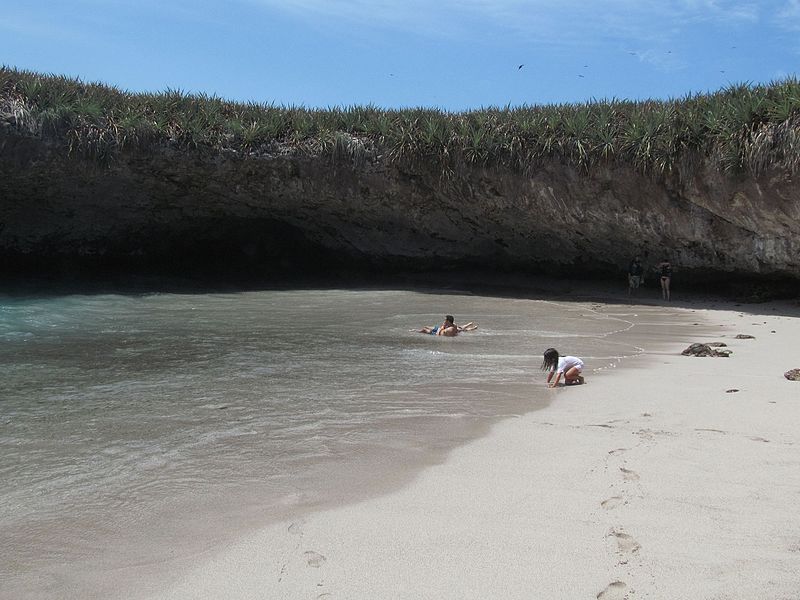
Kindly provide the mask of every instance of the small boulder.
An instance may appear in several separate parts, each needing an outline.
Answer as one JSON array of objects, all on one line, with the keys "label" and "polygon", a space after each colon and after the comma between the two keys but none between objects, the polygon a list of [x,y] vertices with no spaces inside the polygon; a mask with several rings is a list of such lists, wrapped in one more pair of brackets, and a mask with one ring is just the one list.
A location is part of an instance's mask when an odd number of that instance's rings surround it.
[{"label": "small boulder", "polygon": [[751,335],[745,334],[739,334],[735,336],[735,339],[755,339],[755,337]]},{"label": "small boulder", "polygon": [[693,343],[683,351],[682,350],[682,355],[696,355],[694,356],[702,355],[706,355],[711,351],[710,347],[704,344],[697,343]]},{"label": "small boulder", "polygon": [[728,357],[732,351],[728,350],[719,350],[712,348],[710,344],[694,343],[682,351],[682,355],[691,356],[697,356],[702,357],[711,356]]},{"label": "small boulder", "polygon": [[784,377],[789,380],[792,381],[800,381],[800,369],[792,369],[784,373]]}]

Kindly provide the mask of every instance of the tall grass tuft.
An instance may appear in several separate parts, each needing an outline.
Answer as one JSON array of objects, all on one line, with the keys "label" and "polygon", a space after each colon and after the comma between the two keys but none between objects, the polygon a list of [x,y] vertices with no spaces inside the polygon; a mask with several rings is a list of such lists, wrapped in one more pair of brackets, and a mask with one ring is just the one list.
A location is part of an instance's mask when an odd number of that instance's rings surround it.
[{"label": "tall grass tuft", "polygon": [[123,151],[147,151],[164,145],[195,151],[230,151],[241,156],[303,153],[330,157],[335,164],[362,168],[372,160],[385,160],[405,169],[435,170],[449,177],[461,169],[498,167],[527,174],[546,162],[559,162],[585,172],[603,165],[626,165],[654,176],[688,176],[693,166],[703,162],[729,173],[763,174],[772,169],[796,173],[800,167],[800,83],[793,77],[763,85],[737,84],[713,93],[659,101],[594,100],[582,103],[540,106],[490,107],[456,114],[422,107],[388,111],[371,105],[315,109],[267,104],[230,102],[219,98],[170,89],[156,94],[135,94],[100,84],[0,67],[0,121],[18,132],[60,142],[67,151],[110,163]]}]

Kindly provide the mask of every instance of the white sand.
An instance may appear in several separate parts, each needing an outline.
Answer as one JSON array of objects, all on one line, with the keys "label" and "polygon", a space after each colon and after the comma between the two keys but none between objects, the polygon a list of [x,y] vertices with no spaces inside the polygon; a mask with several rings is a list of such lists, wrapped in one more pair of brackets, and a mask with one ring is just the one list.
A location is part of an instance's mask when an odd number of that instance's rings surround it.
[{"label": "white sand", "polygon": [[[395,493],[271,526],[211,557],[205,557],[160,599],[437,599],[605,599],[800,599],[800,382],[787,382],[782,373],[800,366],[800,322],[797,307],[777,304],[736,307],[730,303],[725,310],[699,310],[705,320],[722,325],[718,335],[687,338],[660,355],[646,354],[611,375],[587,376],[588,385],[551,391],[558,396],[549,408],[498,424],[489,435],[452,452],[445,463],[427,469],[407,487]],[[679,351],[694,341],[724,341],[734,353],[730,358],[681,357]],[[755,340],[734,340],[737,333],[754,334]],[[758,317],[739,310],[759,311]]]}]

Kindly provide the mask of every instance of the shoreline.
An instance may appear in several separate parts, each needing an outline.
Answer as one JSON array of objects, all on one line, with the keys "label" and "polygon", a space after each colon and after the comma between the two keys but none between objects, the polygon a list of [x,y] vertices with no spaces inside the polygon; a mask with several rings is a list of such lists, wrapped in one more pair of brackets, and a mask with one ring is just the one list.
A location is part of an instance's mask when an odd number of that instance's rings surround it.
[{"label": "shoreline", "polygon": [[[426,298],[423,292],[419,306],[402,301],[399,316],[392,318],[388,341],[378,342],[399,349],[429,348],[424,353],[453,344],[450,340],[431,339],[407,332],[407,317],[427,311],[429,304],[457,302],[457,314],[480,312],[484,331],[456,340],[452,356],[464,355],[476,370],[453,369],[465,378],[444,396],[430,387],[428,379],[411,387],[427,388],[435,406],[437,399],[453,404],[442,419],[422,419],[401,412],[375,429],[385,440],[355,447],[346,435],[343,447],[331,448],[330,458],[297,458],[296,469],[277,479],[253,480],[245,486],[237,485],[236,466],[219,480],[223,485],[198,495],[174,494],[166,496],[151,511],[146,499],[131,505],[131,510],[111,508],[87,513],[65,511],[55,515],[51,524],[38,529],[11,524],[3,530],[10,542],[8,578],[0,596],[14,599],[71,596],[103,599],[116,596],[117,590],[140,596],[158,592],[172,582],[173,573],[186,570],[253,531],[300,513],[310,513],[391,493],[408,485],[426,467],[443,463],[452,449],[484,436],[494,423],[534,410],[541,402],[549,401],[546,389],[532,389],[529,379],[536,376],[537,357],[543,342],[525,343],[528,330],[540,335],[540,325],[558,337],[562,331],[587,342],[597,352],[592,354],[603,365],[639,351],[626,334],[631,322],[598,314],[593,303],[490,297],[467,293],[441,294]],[[502,378],[485,370],[474,358],[495,347],[487,365],[506,353],[490,341],[504,340],[513,366]],[[582,323],[580,329],[558,325],[573,315]],[[385,309],[376,310],[384,327],[372,333],[384,337],[386,320]],[[69,546],[72,540],[92,540],[92,545]],[[236,445],[228,446],[228,453],[235,458]],[[358,313],[372,323],[370,314]],[[63,554],[55,557],[54,545]]]},{"label": "shoreline", "polygon": [[[469,597],[680,598],[789,598],[800,586],[800,526],[795,518],[800,478],[800,459],[792,448],[800,442],[800,410],[795,383],[783,379],[783,371],[798,367],[787,353],[800,331],[800,311],[794,304],[780,303],[743,307],[721,301],[694,301],[669,308],[696,313],[713,328],[702,327],[689,339],[680,341],[672,334],[666,350],[647,350],[612,377],[592,376],[587,385],[560,391],[548,407],[494,424],[488,434],[451,451],[443,463],[426,467],[411,483],[389,494],[311,513],[264,528],[210,556],[205,556],[158,598],[460,598]],[[694,341],[724,341],[734,353],[730,358],[681,357],[680,351]],[[738,333],[755,335],[755,339],[735,340]],[[786,365],[772,365],[774,357],[785,357]]]}]

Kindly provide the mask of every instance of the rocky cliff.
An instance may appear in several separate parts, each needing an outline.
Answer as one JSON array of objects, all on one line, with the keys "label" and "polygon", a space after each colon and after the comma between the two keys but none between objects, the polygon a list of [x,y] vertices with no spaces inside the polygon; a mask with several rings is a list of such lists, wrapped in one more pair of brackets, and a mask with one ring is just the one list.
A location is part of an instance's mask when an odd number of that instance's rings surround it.
[{"label": "rocky cliff", "polygon": [[788,174],[774,173],[758,178],[728,175],[708,167],[697,167],[692,175],[657,176],[640,173],[627,166],[599,166],[584,170],[549,161],[525,174],[500,168],[470,169],[444,177],[436,168],[402,168],[378,155],[361,164],[333,160],[331,156],[276,153],[244,156],[240,153],[173,149],[166,145],[149,152],[121,152],[110,165],[68,154],[63,147],[8,127],[0,130],[0,246],[6,271],[69,265],[90,268],[202,268],[206,265],[254,268],[263,273],[348,266],[384,270],[466,266],[595,277],[623,274],[632,255],[641,254],[651,266],[667,255],[676,266],[676,276],[686,281],[738,279],[800,281],[800,186]]}]

